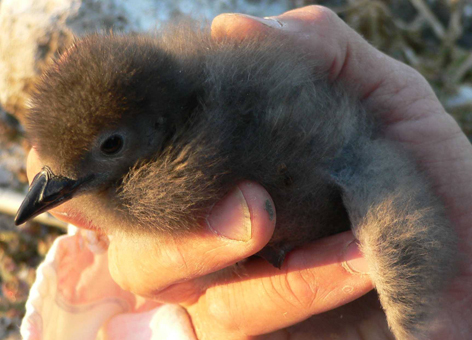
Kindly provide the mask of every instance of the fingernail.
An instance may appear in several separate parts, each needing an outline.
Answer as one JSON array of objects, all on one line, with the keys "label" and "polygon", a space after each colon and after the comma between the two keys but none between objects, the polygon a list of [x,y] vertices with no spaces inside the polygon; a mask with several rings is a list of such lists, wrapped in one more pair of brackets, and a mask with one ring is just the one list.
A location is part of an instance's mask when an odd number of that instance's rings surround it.
[{"label": "fingernail", "polygon": [[359,244],[357,240],[355,240],[346,247],[344,251],[344,258],[343,267],[351,273],[362,274],[367,274],[369,271],[369,267],[367,261],[363,256],[362,252],[359,248]]},{"label": "fingernail", "polygon": [[265,17],[263,18],[264,22],[262,22],[268,26],[275,28],[282,28],[284,25],[284,23],[276,18],[277,17]]},{"label": "fingernail", "polygon": [[247,241],[251,239],[252,230],[251,229],[251,223],[249,207],[243,194],[240,189],[236,187],[214,206],[206,219],[208,225],[211,230],[224,237],[229,239],[241,241]]},{"label": "fingernail", "polygon": [[245,17],[251,19],[260,23],[266,26],[273,28],[280,28],[284,25],[281,22],[273,17],[266,17],[262,18],[244,14],[236,14],[239,16]]}]

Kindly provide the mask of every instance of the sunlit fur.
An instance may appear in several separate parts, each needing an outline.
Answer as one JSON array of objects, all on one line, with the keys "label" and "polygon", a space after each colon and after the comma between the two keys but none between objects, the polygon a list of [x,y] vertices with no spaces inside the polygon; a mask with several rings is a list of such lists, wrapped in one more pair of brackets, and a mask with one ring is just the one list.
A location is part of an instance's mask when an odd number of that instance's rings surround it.
[{"label": "sunlit fur", "polygon": [[[28,119],[27,131],[41,158],[57,174],[77,178],[93,173],[101,175],[75,199],[87,213],[86,217],[112,234],[115,229],[125,233],[174,233],[191,232],[200,227],[208,209],[239,181],[245,179],[259,182],[269,191],[276,205],[277,217],[276,231],[266,250],[266,257],[276,264],[291,249],[305,243],[352,227],[373,270],[371,274],[392,329],[398,339],[428,339],[427,327],[434,318],[440,292],[454,272],[455,256],[455,239],[441,203],[413,161],[400,147],[382,137],[380,126],[346,90],[352,84],[335,84],[328,82],[313,60],[306,58],[291,41],[268,36],[244,42],[212,42],[207,31],[193,30],[182,25],[155,36],[94,35],[78,41],[59,58],[39,82]],[[97,149],[101,135],[123,128],[133,137],[134,149],[115,159],[101,159]]]}]

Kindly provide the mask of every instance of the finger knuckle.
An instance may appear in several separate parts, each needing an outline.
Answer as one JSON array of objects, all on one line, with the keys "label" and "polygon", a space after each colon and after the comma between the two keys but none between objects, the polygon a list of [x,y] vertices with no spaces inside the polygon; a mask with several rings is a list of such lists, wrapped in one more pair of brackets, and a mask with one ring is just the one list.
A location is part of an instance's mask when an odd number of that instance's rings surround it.
[{"label": "finger knuckle", "polygon": [[286,289],[292,301],[294,301],[298,306],[304,310],[310,310],[314,305],[318,295],[318,284],[316,276],[312,272],[311,270],[307,269],[306,270],[296,271],[290,273],[286,277],[285,283]]},{"label": "finger knuckle", "polygon": [[339,18],[337,14],[335,12],[328,8],[323,6],[317,5],[310,5],[312,6],[305,7],[306,11],[311,17],[312,21],[316,24],[320,26],[332,26]]},{"label": "finger knuckle", "polygon": [[279,301],[276,304],[280,306],[290,307],[296,310],[311,310],[314,303],[317,299],[318,293],[318,284],[315,275],[308,270],[295,270],[270,278],[270,284],[263,285],[267,295]]},{"label": "finger knuckle", "polygon": [[225,294],[223,287],[215,287],[210,294],[214,294],[218,298],[210,299],[212,304],[208,304],[207,312],[210,320],[224,329],[229,330],[233,333],[240,332],[241,330],[241,314],[236,311],[244,310],[241,305],[245,300],[244,298],[240,299],[241,295],[237,294]]}]

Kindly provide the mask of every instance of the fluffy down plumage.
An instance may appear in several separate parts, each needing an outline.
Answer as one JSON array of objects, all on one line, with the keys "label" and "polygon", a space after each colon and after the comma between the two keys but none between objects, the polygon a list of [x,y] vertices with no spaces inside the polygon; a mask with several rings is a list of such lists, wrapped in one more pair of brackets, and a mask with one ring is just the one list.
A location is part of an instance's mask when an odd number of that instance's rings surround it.
[{"label": "fluffy down plumage", "polygon": [[[27,120],[27,131],[41,158],[56,174],[74,180],[90,175],[92,179],[75,192],[76,198],[93,222],[110,232],[118,230],[124,233],[178,233],[194,231],[211,206],[239,181],[245,179],[259,182],[269,191],[276,205],[277,225],[273,238],[261,254],[275,265],[280,265],[286,252],[309,241],[352,228],[373,271],[372,276],[392,330],[398,339],[427,339],[427,329],[435,314],[438,293],[454,273],[455,253],[455,238],[440,201],[434,194],[427,180],[406,152],[382,136],[381,122],[375,121],[349,93],[349,84],[330,83],[314,62],[303,55],[292,42],[269,37],[243,42],[213,42],[206,32],[187,28],[183,25],[156,36],[95,35],[79,40],[58,59],[39,82]],[[117,134],[124,142],[118,154],[108,156],[102,152],[104,141]]]}]

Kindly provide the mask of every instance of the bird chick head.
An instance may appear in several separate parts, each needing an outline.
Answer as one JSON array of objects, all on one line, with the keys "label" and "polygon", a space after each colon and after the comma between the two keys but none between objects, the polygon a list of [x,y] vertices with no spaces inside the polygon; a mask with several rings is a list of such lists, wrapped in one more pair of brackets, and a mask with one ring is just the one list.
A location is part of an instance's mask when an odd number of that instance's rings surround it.
[{"label": "bird chick head", "polygon": [[[93,193],[93,197],[102,196],[102,201],[118,196],[117,192],[132,168],[156,157],[170,138],[174,138],[183,128],[196,103],[196,87],[192,77],[199,68],[193,65],[198,62],[197,58],[184,62],[171,53],[155,39],[144,37],[131,37],[115,35],[104,36],[94,35],[78,41],[55,61],[38,83],[27,119],[27,133],[42,161],[46,166],[34,179],[29,192],[16,217],[16,223],[19,224],[82,193]],[[115,208],[123,208],[123,202],[116,204],[117,199],[110,199]],[[90,204],[98,204],[93,199]]]}]

